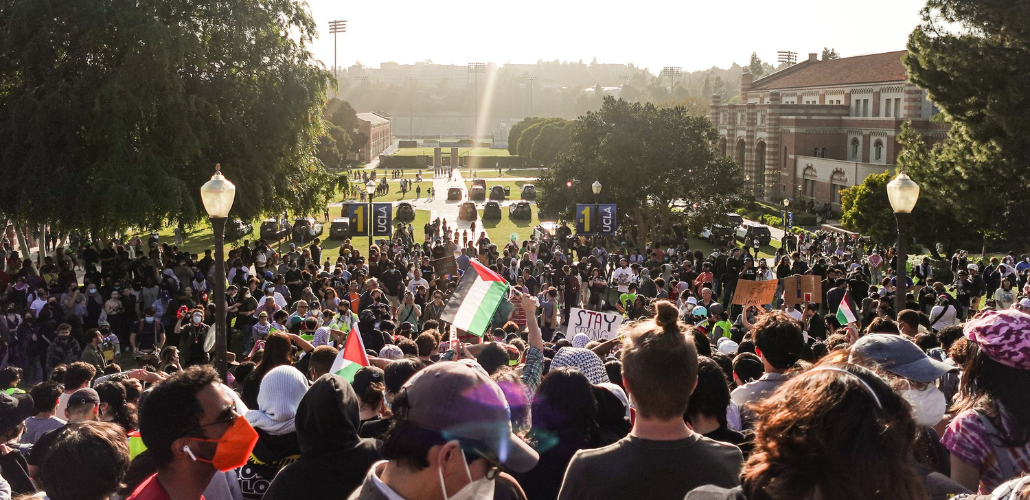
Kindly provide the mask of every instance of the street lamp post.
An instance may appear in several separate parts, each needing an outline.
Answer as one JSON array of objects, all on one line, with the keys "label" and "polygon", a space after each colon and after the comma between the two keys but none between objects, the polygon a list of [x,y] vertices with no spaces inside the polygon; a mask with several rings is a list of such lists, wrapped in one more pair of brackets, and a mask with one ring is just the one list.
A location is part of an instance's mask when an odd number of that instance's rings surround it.
[{"label": "street lamp post", "polygon": [[920,188],[903,170],[887,186],[887,191],[890,203],[895,214],[898,232],[897,249],[897,270],[896,277],[897,281],[895,303],[895,309],[898,313],[906,307],[906,295],[908,290],[906,265],[907,261],[906,236],[905,231],[909,217],[918,200]]},{"label": "street lamp post", "polygon": [[784,229],[784,239],[783,244],[786,248],[787,253],[791,251],[791,248],[789,244],[790,238],[788,232],[788,222],[787,220],[788,216],[787,212],[790,203],[788,198],[784,198],[782,202],[784,207],[782,221]]},{"label": "street lamp post", "polygon": [[220,164],[216,164],[214,174],[210,180],[201,187],[201,196],[203,204],[211,220],[214,233],[215,251],[215,270],[214,299],[216,306],[215,333],[216,337],[215,352],[215,368],[222,380],[227,380],[227,343],[226,326],[227,307],[225,297],[226,283],[224,245],[224,230],[227,217],[233,203],[235,195],[235,186],[223,176],[220,170]]},{"label": "street lamp post", "polygon": [[371,248],[373,244],[372,215],[372,200],[376,189],[376,185],[374,181],[370,179],[365,186],[368,197],[368,217],[366,227],[369,239],[369,246],[368,257],[371,258]]},{"label": "street lamp post", "polygon": [[595,180],[591,187],[594,197],[594,213],[598,215],[595,216],[600,220],[599,207],[597,199],[598,196],[601,192],[603,187],[599,180]]}]

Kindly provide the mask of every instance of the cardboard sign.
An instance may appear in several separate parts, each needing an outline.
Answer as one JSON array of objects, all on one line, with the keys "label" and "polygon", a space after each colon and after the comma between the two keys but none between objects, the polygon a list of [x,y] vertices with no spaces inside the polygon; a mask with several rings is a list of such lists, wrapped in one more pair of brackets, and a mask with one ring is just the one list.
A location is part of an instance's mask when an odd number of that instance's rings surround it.
[{"label": "cardboard sign", "polygon": [[436,277],[442,277],[448,275],[457,275],[457,266],[456,259],[453,255],[441,258],[432,260],[431,263],[433,266]]},{"label": "cardboard sign", "polygon": [[815,275],[797,275],[786,278],[782,280],[784,288],[784,300],[787,305],[793,305],[805,302],[816,302],[821,301],[822,297],[821,282],[820,277]]},{"label": "cardboard sign", "polygon": [[576,308],[571,308],[570,313],[569,322],[566,336],[570,339],[578,333],[584,333],[588,335],[591,340],[605,340],[613,338],[623,321],[623,316],[617,313],[592,311]]},{"label": "cardboard sign", "polygon": [[774,280],[760,281],[755,281],[739,279],[736,286],[735,293],[732,300],[732,304],[737,305],[744,305],[751,301],[755,301],[760,305],[771,304],[775,298],[775,293],[778,286],[778,281]]}]

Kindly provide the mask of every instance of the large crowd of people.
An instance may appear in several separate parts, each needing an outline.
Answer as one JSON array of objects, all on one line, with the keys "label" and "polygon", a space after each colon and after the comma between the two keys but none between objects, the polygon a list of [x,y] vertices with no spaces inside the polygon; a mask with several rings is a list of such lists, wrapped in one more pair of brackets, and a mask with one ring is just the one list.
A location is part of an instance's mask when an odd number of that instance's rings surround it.
[{"label": "large crowd of people", "polygon": [[[566,227],[540,239],[492,242],[485,232],[436,220],[420,228],[400,225],[392,238],[363,250],[347,239],[332,262],[317,239],[304,246],[249,242],[229,251],[226,263],[230,371],[223,380],[213,368],[215,262],[210,251],[193,255],[154,236],[95,244],[83,241],[37,264],[5,242],[0,262],[0,498],[277,500],[333,498],[407,500],[492,499],[1030,499],[1030,257],[1012,255],[979,263],[960,250],[942,267],[927,260],[903,264],[913,279],[898,283],[894,251],[845,234],[802,234],[767,257],[747,245],[700,253],[684,242],[630,249],[616,241],[575,237]],[[474,258],[511,285],[482,336],[459,330],[453,342],[446,306]],[[624,324],[611,338],[594,338],[569,326],[573,307],[623,316]],[[346,377],[331,370],[350,336],[358,335],[370,363]],[[733,300],[742,280],[779,281],[773,303]],[[785,295],[787,277],[817,276],[803,301]]]}]

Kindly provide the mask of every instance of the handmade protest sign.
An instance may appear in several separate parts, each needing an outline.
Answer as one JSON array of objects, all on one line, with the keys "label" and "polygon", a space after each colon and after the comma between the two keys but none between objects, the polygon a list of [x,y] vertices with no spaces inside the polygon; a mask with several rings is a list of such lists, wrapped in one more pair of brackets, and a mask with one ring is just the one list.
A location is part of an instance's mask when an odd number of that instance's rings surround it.
[{"label": "handmade protest sign", "polygon": [[793,305],[806,302],[820,302],[822,298],[820,277],[813,275],[797,275],[783,279],[784,291],[784,300],[787,305]]},{"label": "handmade protest sign", "polygon": [[591,340],[606,340],[614,337],[616,332],[623,322],[623,318],[619,313],[591,311],[577,308],[572,308],[570,314],[567,337],[571,338],[578,333],[584,333],[588,335]]},{"label": "handmade protest sign", "polygon": [[732,302],[735,305],[745,305],[752,302],[762,305],[771,304],[775,298],[775,294],[778,284],[777,280],[755,281],[740,279],[737,283],[734,296]]}]

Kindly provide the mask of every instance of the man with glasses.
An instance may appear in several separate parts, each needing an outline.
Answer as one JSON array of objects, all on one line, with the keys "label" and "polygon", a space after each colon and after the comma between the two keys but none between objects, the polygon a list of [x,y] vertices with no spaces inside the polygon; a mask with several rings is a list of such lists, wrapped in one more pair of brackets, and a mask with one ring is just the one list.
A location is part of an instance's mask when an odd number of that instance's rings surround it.
[{"label": "man with glasses", "polygon": [[442,291],[436,289],[433,293],[431,302],[424,307],[422,312],[421,321],[424,325],[425,321],[434,320],[440,324],[439,331],[446,331],[446,325],[440,321],[440,315],[444,312],[445,304],[443,301],[444,295]]},{"label": "man with glasses", "polygon": [[384,439],[381,451],[386,460],[373,464],[362,486],[348,497],[353,500],[436,498],[447,499],[471,491],[470,498],[479,498],[482,493],[495,492],[495,496],[521,490],[514,478],[502,471],[529,472],[539,461],[538,453],[512,432],[509,409],[502,391],[486,374],[463,363],[445,362],[424,369],[412,377],[397,395],[392,404],[396,420]]},{"label": "man with glasses", "polygon": [[236,413],[233,400],[222,388],[216,372],[209,366],[193,366],[170,377],[156,386],[141,409],[139,423],[141,437],[157,469],[157,473],[147,477],[126,500],[200,499],[217,471],[228,471],[245,464],[257,440],[257,433],[245,419]]}]

